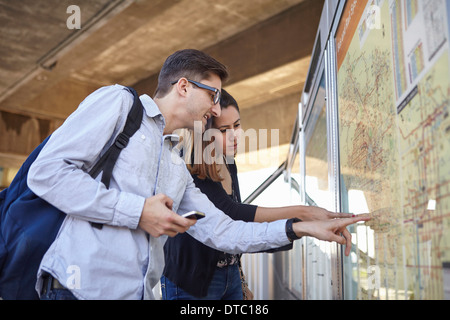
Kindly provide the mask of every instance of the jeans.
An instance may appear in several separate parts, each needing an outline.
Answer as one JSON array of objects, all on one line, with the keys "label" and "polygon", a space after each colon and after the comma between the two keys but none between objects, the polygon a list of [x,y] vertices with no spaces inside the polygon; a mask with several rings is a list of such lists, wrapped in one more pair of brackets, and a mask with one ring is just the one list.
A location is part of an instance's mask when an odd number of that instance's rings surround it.
[{"label": "jeans", "polygon": [[53,288],[52,283],[53,278],[50,275],[47,281],[45,281],[43,291],[40,297],[40,300],[77,300],[77,299],[68,289],[62,288]]},{"label": "jeans", "polygon": [[233,265],[221,268],[216,268],[212,279],[208,289],[207,295],[204,297],[196,297],[188,293],[184,290],[170,281],[167,277],[163,276],[161,278],[161,285],[162,299],[165,300],[242,300],[243,296],[240,276],[238,264]]}]

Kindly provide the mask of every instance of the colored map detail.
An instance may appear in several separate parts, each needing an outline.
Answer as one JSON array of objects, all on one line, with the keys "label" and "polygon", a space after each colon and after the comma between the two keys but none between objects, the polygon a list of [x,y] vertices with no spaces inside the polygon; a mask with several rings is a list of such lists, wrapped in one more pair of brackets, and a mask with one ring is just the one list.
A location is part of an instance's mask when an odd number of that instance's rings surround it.
[{"label": "colored map detail", "polygon": [[[417,41],[412,45],[403,38],[406,28],[411,27],[411,33],[425,13],[424,2],[408,1],[367,1],[367,7],[378,5],[380,23],[378,28],[365,28],[358,27],[347,50],[337,59],[342,61],[338,71],[338,86],[340,153],[342,184],[341,190],[343,210],[355,213],[371,212],[373,219],[369,223],[356,225],[351,231],[353,235],[354,249],[349,259],[344,259],[344,282],[346,298],[353,299],[443,299],[450,260],[450,93],[450,76],[448,43],[438,49],[424,52],[425,40]],[[364,21],[364,15],[356,23]],[[437,48],[434,39],[432,47]]]},{"label": "colored map detail", "polygon": [[401,1],[397,1],[399,0],[393,2],[391,15],[392,23],[392,40],[394,60],[394,65],[395,85],[397,96],[397,100],[405,92],[407,85],[407,73],[405,68],[404,57],[404,36],[403,32],[404,28],[403,21],[403,17],[401,9]]},{"label": "colored map detail", "polygon": [[399,150],[401,162],[402,182],[401,180],[404,236],[411,240],[404,244],[405,252],[405,267],[412,269],[417,280],[414,289],[417,299],[443,299],[443,265],[450,260],[450,119],[449,115],[450,105],[450,94],[448,53],[445,53],[425,76],[418,86],[417,94],[399,115]]}]

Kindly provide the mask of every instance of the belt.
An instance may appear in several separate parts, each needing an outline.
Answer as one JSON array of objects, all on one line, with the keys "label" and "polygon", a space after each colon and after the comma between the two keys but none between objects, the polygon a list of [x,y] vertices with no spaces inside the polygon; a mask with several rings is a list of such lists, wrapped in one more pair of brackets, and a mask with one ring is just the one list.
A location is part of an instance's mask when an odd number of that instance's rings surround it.
[{"label": "belt", "polygon": [[49,276],[44,277],[43,281],[42,294],[46,294],[47,292],[48,291],[52,289],[68,289],[62,285],[59,281],[52,276],[49,275]]}]

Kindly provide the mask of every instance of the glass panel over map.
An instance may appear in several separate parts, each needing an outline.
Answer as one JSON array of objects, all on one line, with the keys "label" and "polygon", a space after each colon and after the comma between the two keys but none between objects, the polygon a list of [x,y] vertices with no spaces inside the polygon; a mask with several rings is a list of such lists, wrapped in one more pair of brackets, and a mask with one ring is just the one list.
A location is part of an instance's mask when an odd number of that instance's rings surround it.
[{"label": "glass panel over map", "polygon": [[450,299],[449,285],[450,243],[450,110],[449,29],[449,0],[352,0],[347,2],[336,35],[336,44],[338,67],[338,94],[341,194],[341,206],[343,211],[355,213],[371,212],[373,219],[369,223],[356,225],[351,229],[354,244],[350,258],[344,258],[344,295],[346,299]]},{"label": "glass panel over map", "polygon": [[[305,181],[306,201],[309,205],[323,207],[332,210],[333,203],[329,188],[328,173],[327,132],[327,121],[325,95],[325,77],[322,75],[312,108],[311,115],[308,121],[308,128],[305,133],[306,148],[305,155]],[[331,247],[330,243],[307,237],[305,240],[306,262],[305,270],[306,276],[306,299],[332,299],[331,280]]]}]

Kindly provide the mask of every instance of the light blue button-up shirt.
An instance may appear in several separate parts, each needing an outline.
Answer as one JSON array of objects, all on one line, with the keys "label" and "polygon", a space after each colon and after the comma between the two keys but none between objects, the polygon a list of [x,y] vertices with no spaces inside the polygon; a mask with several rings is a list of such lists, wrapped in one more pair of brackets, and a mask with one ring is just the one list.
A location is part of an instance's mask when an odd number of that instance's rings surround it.
[{"label": "light blue button-up shirt", "polygon": [[[141,127],[130,140],[128,145],[121,153],[115,165],[109,190],[100,182],[101,176],[94,180],[87,173],[123,128],[133,101],[132,95],[120,85],[102,87],[89,95],[52,136],[29,171],[28,185],[35,193],[67,214],[56,239],[45,255],[39,268],[36,289],[40,293],[43,273],[51,274],[70,290],[78,299],[153,299],[152,289],[158,282],[164,266],[163,246],[168,236],[153,237],[138,227],[145,199],[159,193],[169,196],[173,201],[173,209],[179,215],[195,209],[207,215],[187,231],[195,238],[216,249],[230,253],[255,252],[289,244],[285,231],[286,220],[269,223],[248,223],[233,220],[219,210],[196,188],[184,162],[172,146],[172,135],[163,136],[165,121],[154,101],[147,94],[140,97],[145,110]],[[100,230],[92,227],[89,221],[103,223],[104,227]]]}]

